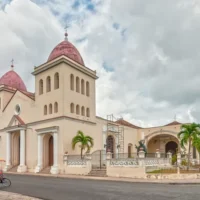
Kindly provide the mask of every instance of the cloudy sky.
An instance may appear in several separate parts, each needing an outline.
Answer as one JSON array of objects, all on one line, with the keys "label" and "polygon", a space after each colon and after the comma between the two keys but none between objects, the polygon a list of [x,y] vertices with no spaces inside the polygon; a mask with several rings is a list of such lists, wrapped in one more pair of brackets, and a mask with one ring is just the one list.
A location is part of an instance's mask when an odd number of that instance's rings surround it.
[{"label": "cloudy sky", "polygon": [[30,74],[34,67],[45,62],[52,49],[64,38],[64,27],[68,25],[69,40],[78,48],[87,66],[97,71],[99,78],[96,83],[97,87],[97,115],[103,117],[113,113],[116,117],[121,117],[137,125],[146,127],[151,126],[163,125],[174,120],[174,115],[181,122],[200,122],[200,0],[101,0],[0,0],[0,76],[9,70],[12,58],[15,60],[15,71],[19,73],[30,91],[34,92],[34,77]]}]

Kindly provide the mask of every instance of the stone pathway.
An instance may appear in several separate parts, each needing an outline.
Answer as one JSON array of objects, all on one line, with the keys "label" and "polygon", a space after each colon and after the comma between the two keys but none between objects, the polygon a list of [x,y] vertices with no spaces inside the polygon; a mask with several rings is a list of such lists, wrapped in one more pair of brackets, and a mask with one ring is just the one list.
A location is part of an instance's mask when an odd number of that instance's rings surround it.
[{"label": "stone pathway", "polygon": [[39,200],[39,199],[31,197],[29,197],[18,194],[8,192],[0,191],[0,200]]}]

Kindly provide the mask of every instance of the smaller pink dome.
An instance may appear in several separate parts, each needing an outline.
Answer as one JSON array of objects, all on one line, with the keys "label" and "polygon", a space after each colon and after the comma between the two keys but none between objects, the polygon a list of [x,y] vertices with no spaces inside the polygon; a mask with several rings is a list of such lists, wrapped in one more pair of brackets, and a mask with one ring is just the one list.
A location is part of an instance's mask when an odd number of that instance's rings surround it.
[{"label": "smaller pink dome", "polygon": [[74,45],[70,43],[71,42],[65,40],[65,41],[62,42],[57,45],[52,51],[50,55],[49,54],[48,62],[53,60],[58,57],[63,55],[82,65],[84,65],[84,62],[79,52]]},{"label": "smaller pink dome", "polygon": [[19,90],[26,91],[27,91],[27,89],[22,79],[21,78],[15,71],[12,70],[3,75],[0,79],[0,85],[5,85]]}]

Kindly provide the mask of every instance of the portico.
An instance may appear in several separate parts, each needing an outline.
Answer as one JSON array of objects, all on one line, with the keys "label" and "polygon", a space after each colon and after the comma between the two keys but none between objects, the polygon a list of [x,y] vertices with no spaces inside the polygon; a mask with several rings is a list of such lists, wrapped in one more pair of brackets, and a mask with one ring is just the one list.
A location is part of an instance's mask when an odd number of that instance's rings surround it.
[{"label": "portico", "polygon": [[59,173],[58,164],[58,133],[59,127],[55,126],[54,127],[50,127],[41,129],[36,129],[37,134],[38,146],[37,144],[38,148],[37,155],[38,153],[37,165],[35,169],[35,173],[38,173],[43,169],[47,167],[51,167],[50,171],[52,175],[53,174],[57,174]]},{"label": "portico", "polygon": [[26,128],[22,126],[21,127],[13,128],[8,129],[6,133],[6,165],[4,170],[7,171],[13,167],[17,167],[17,172],[26,172],[27,170],[26,162],[25,161],[26,143]]}]

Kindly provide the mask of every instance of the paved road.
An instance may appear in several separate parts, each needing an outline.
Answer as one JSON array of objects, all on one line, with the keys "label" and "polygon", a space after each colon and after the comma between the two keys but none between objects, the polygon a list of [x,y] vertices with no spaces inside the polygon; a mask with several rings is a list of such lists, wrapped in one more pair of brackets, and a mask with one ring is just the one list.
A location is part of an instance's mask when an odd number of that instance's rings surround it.
[{"label": "paved road", "polygon": [[11,187],[4,190],[31,196],[47,200],[196,200],[200,199],[200,185],[171,185],[167,184],[135,183],[116,182],[108,181],[103,181],[76,179],[53,178],[47,177],[25,176],[15,175],[7,175],[7,177],[11,179],[12,183]]}]

